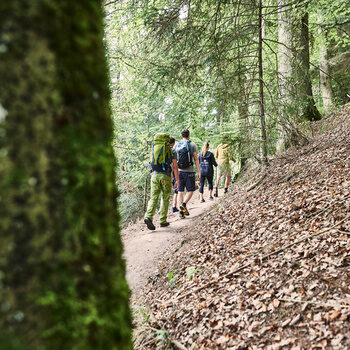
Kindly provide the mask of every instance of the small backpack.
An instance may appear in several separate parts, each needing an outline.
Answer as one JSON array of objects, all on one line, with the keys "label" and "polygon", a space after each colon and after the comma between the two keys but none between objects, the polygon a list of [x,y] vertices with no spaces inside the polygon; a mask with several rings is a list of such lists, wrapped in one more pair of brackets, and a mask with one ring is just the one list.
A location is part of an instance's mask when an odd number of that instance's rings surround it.
[{"label": "small backpack", "polygon": [[208,152],[204,155],[206,156],[200,155],[200,167],[201,175],[206,176],[207,176],[210,171],[211,162],[210,161],[210,156],[211,154],[212,153]]},{"label": "small backpack", "polygon": [[160,172],[164,172],[168,171],[171,166],[172,158],[172,151],[170,147],[170,135],[163,133],[157,133],[154,137],[152,150],[152,154],[150,163],[150,167],[152,171]]},{"label": "small backpack", "polygon": [[178,142],[175,149],[177,153],[177,157],[178,167],[180,169],[185,169],[193,165],[191,150],[190,141],[184,140]]}]

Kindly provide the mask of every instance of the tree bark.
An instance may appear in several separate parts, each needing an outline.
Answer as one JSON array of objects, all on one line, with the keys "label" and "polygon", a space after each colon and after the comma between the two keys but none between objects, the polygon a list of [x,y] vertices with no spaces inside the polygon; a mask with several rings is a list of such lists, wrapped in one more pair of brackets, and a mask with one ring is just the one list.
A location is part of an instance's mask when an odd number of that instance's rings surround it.
[{"label": "tree bark", "polygon": [[0,349],[131,349],[131,319],[128,304],[129,291],[125,281],[125,264],[123,260],[116,203],[117,193],[115,186],[115,161],[112,148],[112,125],[109,113],[108,78],[102,41],[103,33],[101,1],[84,0],[52,2],[42,0],[25,2],[14,0],[0,2],[0,38],[2,46],[0,72],[0,270],[1,277],[0,292],[2,299]]},{"label": "tree bark", "polygon": [[292,17],[291,10],[287,8],[288,2],[285,0],[278,0],[278,70],[279,96],[280,100],[278,105],[279,107],[278,124],[277,128],[278,136],[276,147],[277,152],[282,151],[288,147],[289,141],[288,132],[292,111],[292,98],[291,100],[292,92],[291,86],[292,70],[292,60],[293,56],[291,48],[293,44],[292,37],[292,24],[291,26]]},{"label": "tree bark", "polygon": [[319,12],[318,20],[319,24],[318,32],[319,36],[319,44],[320,66],[320,80],[322,99],[325,110],[330,109],[333,105],[333,94],[331,80],[329,73],[329,68],[328,55],[325,36],[324,32],[322,28],[323,18],[322,14]]},{"label": "tree bark", "polygon": [[318,110],[315,103],[313,95],[310,74],[309,40],[309,22],[308,20],[309,16],[307,8],[301,16],[300,26],[299,30],[298,51],[298,55],[297,55],[299,67],[297,67],[299,71],[299,81],[297,85],[301,102],[301,116],[303,120],[315,121],[321,119],[321,115]]},{"label": "tree bark", "polygon": [[263,25],[262,4],[262,0],[259,0],[259,15],[258,19],[259,37],[258,50],[259,72],[259,94],[260,116],[260,122],[261,144],[260,148],[262,163],[266,166],[268,162],[267,157],[267,141],[266,134],[265,111],[264,91],[263,84],[263,59],[262,55],[263,33]]}]

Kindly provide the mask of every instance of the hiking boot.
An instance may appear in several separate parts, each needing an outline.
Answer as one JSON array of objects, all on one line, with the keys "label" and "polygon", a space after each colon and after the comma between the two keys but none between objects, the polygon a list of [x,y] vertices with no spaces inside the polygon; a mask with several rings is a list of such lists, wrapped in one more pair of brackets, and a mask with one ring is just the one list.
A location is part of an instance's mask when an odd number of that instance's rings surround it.
[{"label": "hiking boot", "polygon": [[215,190],[214,197],[218,197],[218,187],[215,187]]},{"label": "hiking boot", "polygon": [[205,201],[206,200],[202,199],[201,198],[200,203],[204,203]]},{"label": "hiking boot", "polygon": [[165,223],[160,223],[160,227],[166,227],[170,225],[170,223],[168,222],[163,222]]},{"label": "hiking boot", "polygon": [[185,215],[183,211],[180,211],[179,214],[179,218],[181,219],[185,219]]},{"label": "hiking boot", "polygon": [[224,188],[224,194],[226,194],[228,192],[228,188]]},{"label": "hiking boot", "polygon": [[209,200],[213,201],[214,199],[212,195],[211,197],[210,195]]},{"label": "hiking boot", "polygon": [[179,212],[179,209],[175,206],[176,207],[172,207],[172,212],[174,213]]},{"label": "hiking boot", "polygon": [[155,230],[155,226],[154,225],[150,219],[146,217],[144,220],[144,223],[148,226],[146,227],[150,230]]},{"label": "hiking boot", "polygon": [[187,216],[190,215],[189,211],[187,210],[186,205],[184,202],[181,206],[180,204],[180,207],[179,207],[182,212]]}]

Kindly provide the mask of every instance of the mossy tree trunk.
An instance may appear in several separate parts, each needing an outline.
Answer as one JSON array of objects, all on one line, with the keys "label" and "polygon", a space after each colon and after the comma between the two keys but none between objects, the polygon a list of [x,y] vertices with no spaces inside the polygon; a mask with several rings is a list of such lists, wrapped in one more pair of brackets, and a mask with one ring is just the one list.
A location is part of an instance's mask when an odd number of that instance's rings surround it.
[{"label": "mossy tree trunk", "polygon": [[0,349],[131,349],[130,328],[131,321],[128,303],[129,292],[125,279],[125,269],[119,232],[119,219],[116,206],[117,192],[115,186],[115,161],[112,148],[112,125],[109,113],[109,99],[108,78],[102,41],[103,33],[101,1],[94,0],[28,1],[13,0],[0,2],[0,210],[1,214],[0,227]]}]

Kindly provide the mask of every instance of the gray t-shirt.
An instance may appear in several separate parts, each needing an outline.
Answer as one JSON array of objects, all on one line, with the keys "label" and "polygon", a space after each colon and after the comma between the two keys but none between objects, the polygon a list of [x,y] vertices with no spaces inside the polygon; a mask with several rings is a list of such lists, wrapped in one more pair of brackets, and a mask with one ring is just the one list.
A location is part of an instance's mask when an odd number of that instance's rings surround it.
[{"label": "gray t-shirt", "polygon": [[[197,154],[197,147],[195,143],[191,141],[190,143],[191,153],[191,154],[193,165],[185,169],[180,169],[179,167],[179,171],[184,172],[195,172],[195,162],[193,154],[196,152]],[[178,159],[178,154],[176,154],[176,159]]]}]

